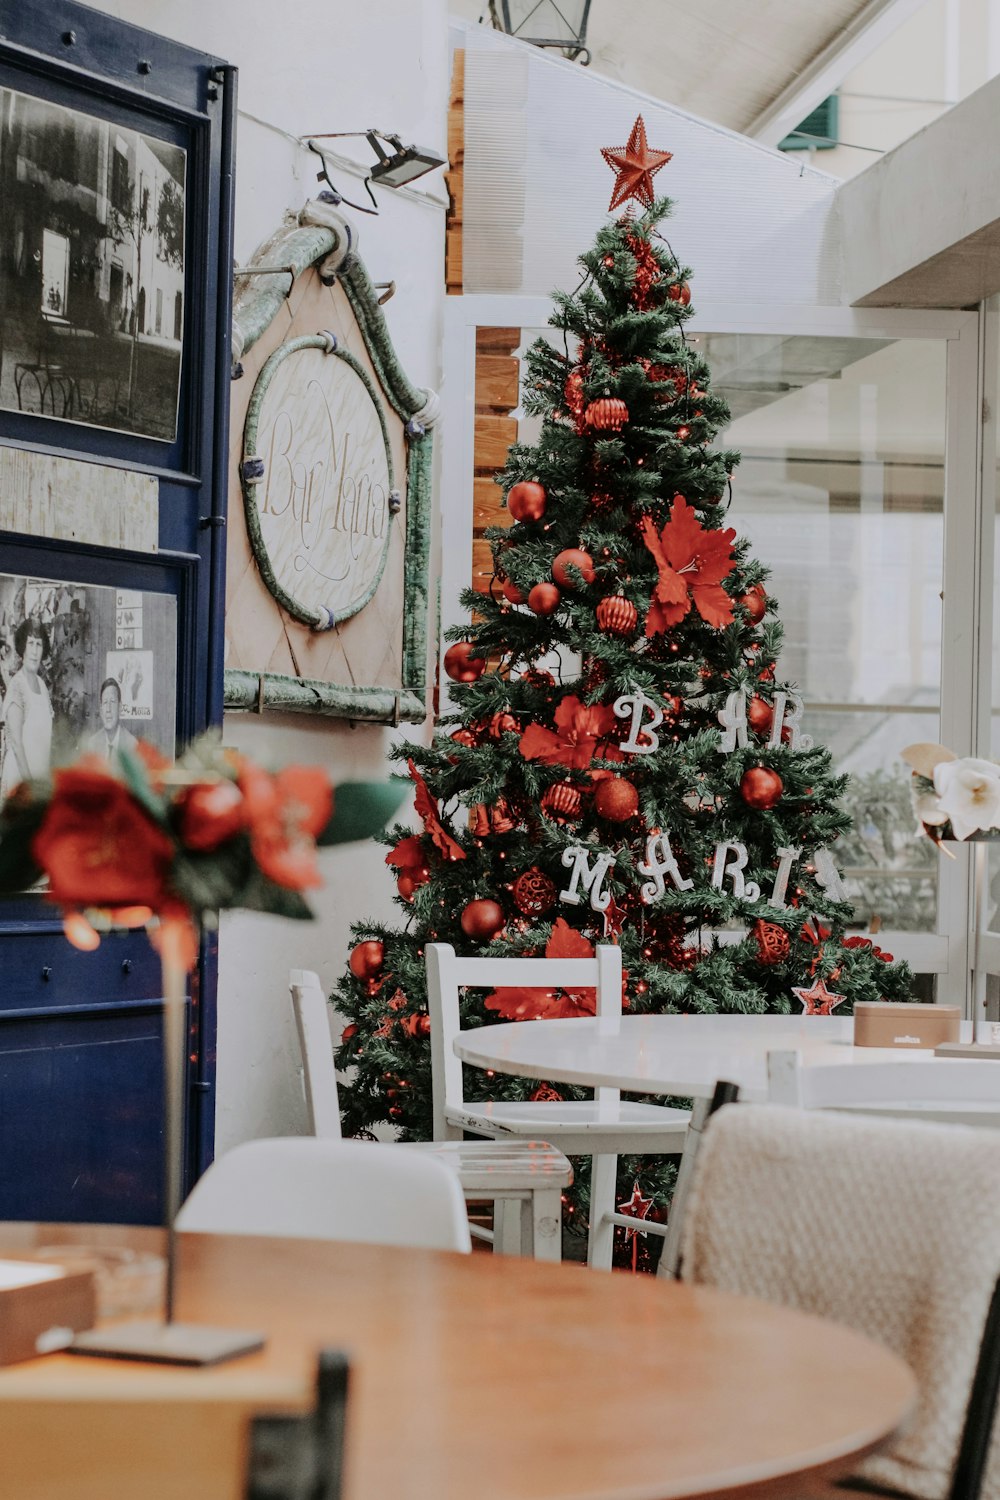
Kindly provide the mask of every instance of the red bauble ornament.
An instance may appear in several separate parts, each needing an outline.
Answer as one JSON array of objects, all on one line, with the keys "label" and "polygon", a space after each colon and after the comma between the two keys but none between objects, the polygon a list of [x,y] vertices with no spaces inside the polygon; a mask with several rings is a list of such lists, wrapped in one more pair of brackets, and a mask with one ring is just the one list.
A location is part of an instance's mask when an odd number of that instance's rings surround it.
[{"label": "red bauble ornament", "polygon": [[499,739],[503,733],[519,732],[521,727],[518,720],[508,711],[494,713],[489,721],[488,730],[490,738]]},{"label": "red bauble ornament", "polygon": [[587,552],[578,548],[569,548],[559,553],[553,561],[552,574],[556,583],[565,589],[572,590],[579,586],[579,580],[571,575],[570,568],[575,568],[582,577],[582,582],[587,585],[593,584],[595,577],[594,562]]},{"label": "red bauble ornament", "polygon": [[530,609],[538,615],[548,615],[553,613],[558,609],[561,599],[560,591],[554,584],[543,582],[535,585],[528,594],[527,602]]},{"label": "red bauble ornament", "polygon": [[683,306],[689,306],[691,299],[691,292],[687,283],[675,283],[669,287],[668,294],[671,300],[678,302]]},{"label": "red bauble ornament", "polygon": [[531,1102],[561,1102],[563,1097],[551,1084],[544,1082],[538,1085],[529,1097]]},{"label": "red bauble ornament", "polygon": [[344,1027],[341,1036],[341,1044],[348,1042],[357,1034],[359,1028],[356,1023],[350,1023]]},{"label": "red bauble ornament", "polygon": [[405,1034],[412,1039],[425,1038],[430,1035],[430,1019],[428,1015],[423,1013],[416,1013],[406,1016],[401,1023],[401,1027]]},{"label": "red bauble ornament", "polygon": [[557,895],[557,888],[553,881],[536,867],[532,866],[516,878],[513,887],[513,899],[519,911],[525,915],[540,915],[547,911],[554,905]]},{"label": "red bauble ornament", "polygon": [[397,877],[397,889],[399,894],[403,899],[408,901],[412,900],[415,891],[430,880],[430,869],[425,865],[402,870]]},{"label": "red bauble ornament", "polygon": [[603,397],[587,405],[584,414],[584,422],[596,431],[620,431],[627,422],[629,415],[626,403],[619,398]]},{"label": "red bauble ornament", "polygon": [[515,521],[522,522],[527,521],[538,522],[545,513],[547,497],[544,487],[536,481],[521,481],[513,486],[506,497],[509,512]]},{"label": "red bauble ornament", "polygon": [[757,625],[763,618],[767,609],[767,599],[766,592],[761,584],[755,584],[742,595],[738,601],[746,610],[751,624]]},{"label": "red bauble ornament", "polygon": [[782,795],[784,787],[781,778],[775,771],[759,766],[748,769],[741,778],[740,791],[744,801],[750,806],[759,810],[768,810],[776,806]]},{"label": "red bauble ornament", "polygon": [[753,924],[752,934],[757,944],[759,962],[766,966],[775,965],[783,961],[790,955],[790,941],[788,933],[776,924],[760,919]]},{"label": "red bauble ornament", "polygon": [[747,704],[747,724],[756,733],[763,736],[770,733],[773,721],[773,706],[758,696],[753,696]]},{"label": "red bauble ornament", "polygon": [[466,936],[476,941],[490,941],[502,930],[505,920],[503,910],[496,901],[489,899],[477,899],[467,904],[460,915],[460,925]]},{"label": "red bauble ornament", "polygon": [[504,597],[511,603],[515,605],[523,605],[526,601],[526,597],[522,592],[511,580],[508,579],[503,582],[501,590]]},{"label": "red bauble ornament", "polygon": [[582,795],[579,788],[568,782],[559,782],[549,787],[543,795],[541,801],[541,810],[548,816],[556,820],[561,819],[570,820],[579,817],[582,805]]},{"label": "red bauble ornament", "polygon": [[535,688],[542,688],[555,685],[555,680],[551,672],[543,669],[531,668],[523,674],[522,680],[528,685]]},{"label": "red bauble ornament", "polygon": [[457,642],[447,650],[444,657],[444,669],[449,678],[459,683],[469,683],[477,680],[485,672],[487,664],[484,658],[475,654],[476,650],[472,642]]},{"label": "red bauble ornament", "polygon": [[682,713],[684,706],[683,699],[677,695],[670,695],[664,698],[664,708],[665,712],[668,716],[676,718]]},{"label": "red bauble ornament", "polygon": [[614,595],[601,600],[596,609],[596,619],[599,628],[606,633],[627,637],[633,634],[638,624],[638,610],[632,602],[620,595]]},{"label": "red bauble ornament", "polygon": [[599,782],[594,799],[594,807],[599,816],[613,822],[625,822],[634,817],[638,810],[639,800],[636,788],[627,779],[620,777],[609,777]]},{"label": "red bauble ornament", "polygon": [[451,740],[457,744],[468,748],[472,748],[477,746],[479,742],[475,733],[469,728],[462,727],[453,732],[450,736]]},{"label": "red bauble ornament", "polygon": [[385,959],[384,943],[380,940],[365,940],[357,944],[351,952],[349,960],[349,968],[354,977],[360,980],[371,980],[381,972]]}]

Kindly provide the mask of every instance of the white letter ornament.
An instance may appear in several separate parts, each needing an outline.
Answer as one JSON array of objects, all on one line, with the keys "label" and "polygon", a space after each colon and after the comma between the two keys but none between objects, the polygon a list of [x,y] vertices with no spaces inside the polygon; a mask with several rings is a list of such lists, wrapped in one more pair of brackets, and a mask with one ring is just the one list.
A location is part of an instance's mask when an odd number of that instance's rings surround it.
[{"label": "white letter ornament", "polygon": [[813,742],[812,737],[801,732],[801,725],[803,710],[802,700],[795,694],[779,691],[774,694],[772,726],[768,742],[768,748],[777,748],[782,744],[782,728],[787,727],[789,731],[788,748],[806,750],[812,748]]},{"label": "white letter ornament", "polygon": [[776,850],[779,861],[775,877],[769,904],[774,907],[785,908],[787,904],[785,898],[792,864],[802,855],[802,847],[782,846]]},{"label": "white letter ornament", "polygon": [[[654,730],[663,723],[663,711],[640,690],[634,694],[621,695],[615,702],[613,708],[615,715],[621,718],[631,717],[628,737],[619,743],[619,748],[627,753],[638,754],[651,754],[659,748],[659,739]],[[642,716],[647,707],[651,712],[651,718],[643,725]]]},{"label": "white letter ornament", "polygon": [[738,746],[743,749],[748,745],[747,722],[747,701],[745,688],[729,692],[724,707],[718,711],[718,718],[723,730],[717,749],[721,753],[729,754]]},{"label": "white letter ornament", "polygon": [[745,882],[743,872],[748,864],[748,852],[745,845],[735,842],[721,842],[716,847],[715,858],[711,884],[715,888],[721,890],[725,876],[730,876],[733,884],[733,894],[738,899],[753,903],[758,901],[761,893],[759,885],[754,881]]},{"label": "white letter ornament", "polygon": [[616,862],[615,854],[605,851],[600,852],[592,868],[589,859],[590,852],[586,846],[577,845],[564,848],[562,855],[562,864],[567,868],[572,866],[572,874],[568,887],[560,893],[560,900],[566,904],[581,905],[583,898],[579,892],[579,886],[590,893],[590,906],[596,912],[604,912],[610,904],[611,893],[602,889],[604,880]]},{"label": "white letter ornament", "polygon": [[647,840],[645,861],[636,862],[638,873],[651,877],[640,889],[640,898],[644,904],[653,904],[663,896],[665,889],[664,876],[668,876],[678,891],[692,890],[694,883],[692,879],[683,877],[671,848],[669,831],[650,835]]},{"label": "white letter ornament", "polygon": [[817,882],[832,901],[846,901],[850,899],[834,860],[828,849],[824,847],[815,850],[813,856]]}]

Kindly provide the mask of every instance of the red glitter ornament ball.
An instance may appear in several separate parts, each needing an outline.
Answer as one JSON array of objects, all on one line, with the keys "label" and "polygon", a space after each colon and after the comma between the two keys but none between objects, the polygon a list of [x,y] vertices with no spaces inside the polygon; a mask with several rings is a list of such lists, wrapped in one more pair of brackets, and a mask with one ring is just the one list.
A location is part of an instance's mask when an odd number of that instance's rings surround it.
[{"label": "red glitter ornament ball", "polygon": [[428,866],[424,865],[402,870],[397,877],[397,889],[400,895],[404,900],[411,901],[416,890],[429,881],[430,877],[430,871]]},{"label": "red glitter ornament ball", "polygon": [[603,632],[627,637],[633,635],[638,623],[638,611],[635,605],[623,596],[615,595],[601,600],[596,609],[596,619],[598,626]]},{"label": "red glitter ornament ball", "polygon": [[572,820],[580,815],[582,804],[582,795],[579,788],[568,782],[559,782],[549,787],[543,795],[540,806],[544,814],[556,820]]},{"label": "red glitter ornament ball", "polygon": [[564,402],[566,410],[572,418],[578,430],[581,424],[585,402],[583,373],[578,370],[573,370],[567,377],[564,388]]},{"label": "red glitter ornament ball", "polygon": [[670,286],[668,290],[668,294],[671,300],[678,302],[683,306],[689,306],[691,299],[691,292],[687,283],[675,283]]},{"label": "red glitter ornament ball", "polygon": [[557,890],[553,881],[536,867],[532,866],[516,878],[513,887],[513,899],[519,911],[526,916],[540,915],[551,909],[556,900]]},{"label": "red glitter ornament ball", "polygon": [[639,800],[636,788],[627,779],[620,777],[609,777],[599,782],[594,799],[594,807],[599,816],[613,822],[627,822],[638,812]]},{"label": "red glitter ornament ball", "polygon": [[351,952],[349,960],[349,968],[354,977],[360,980],[369,980],[375,978],[382,970],[385,959],[384,943],[380,940],[365,940],[357,944]]},{"label": "red glitter ornament ball", "polygon": [[740,780],[740,792],[743,799],[749,806],[759,810],[768,810],[776,806],[782,795],[784,789],[781,777],[775,771],[759,766],[748,769]]},{"label": "red glitter ornament ball", "polygon": [[556,583],[565,589],[572,590],[579,586],[579,579],[571,574],[570,569],[577,569],[584,585],[593,584],[595,577],[595,571],[592,558],[584,549],[570,548],[559,553],[553,561],[552,574]]},{"label": "red glitter ornament ball", "polygon": [[788,933],[778,925],[760,919],[753,924],[752,933],[757,945],[759,961],[764,965],[769,966],[775,965],[785,960],[790,953],[790,941]]},{"label": "red glitter ornament ball", "polygon": [[766,591],[761,584],[755,584],[740,597],[738,602],[746,609],[750,622],[755,625],[763,619],[767,609],[767,598]]},{"label": "red glitter ornament ball", "polygon": [[521,481],[513,486],[507,496],[508,510],[514,520],[519,522],[530,521],[537,522],[545,513],[547,497],[544,487],[536,481]]},{"label": "red glitter ornament ball", "polygon": [[498,739],[505,733],[519,732],[521,727],[518,720],[508,710],[492,714],[488,727],[489,738]]},{"label": "red glitter ornament ball", "polygon": [[773,706],[758,696],[753,696],[747,705],[747,724],[756,733],[763,736],[769,734],[773,723]]},{"label": "red glitter ornament ball", "polygon": [[496,901],[489,899],[478,899],[468,903],[461,913],[460,924],[465,935],[476,941],[490,941],[502,930],[505,920],[503,910]]},{"label": "red glitter ornament ball", "polygon": [[522,680],[528,685],[535,688],[554,686],[555,680],[551,672],[543,669],[531,668],[523,674]]},{"label": "red glitter ornament ball", "polygon": [[561,595],[559,590],[554,584],[543,582],[535,585],[528,594],[527,602],[530,609],[538,615],[548,615],[554,613],[559,607]]},{"label": "red glitter ornament ball", "polygon": [[468,683],[478,680],[486,670],[487,662],[483,657],[476,654],[476,649],[470,641],[456,642],[446,652],[444,658],[444,669],[448,677],[459,683]]},{"label": "red glitter ornament ball", "polygon": [[629,414],[626,403],[619,398],[603,397],[587,405],[584,414],[584,419],[587,425],[597,431],[620,431],[628,421]]}]

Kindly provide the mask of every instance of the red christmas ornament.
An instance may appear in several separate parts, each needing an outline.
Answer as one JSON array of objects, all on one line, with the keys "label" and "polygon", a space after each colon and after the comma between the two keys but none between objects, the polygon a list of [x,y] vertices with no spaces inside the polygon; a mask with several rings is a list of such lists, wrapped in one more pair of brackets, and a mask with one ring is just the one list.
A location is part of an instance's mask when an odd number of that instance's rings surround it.
[{"label": "red christmas ornament", "polygon": [[776,924],[760,919],[753,924],[752,933],[757,945],[759,961],[766,966],[776,965],[788,958],[790,951],[790,941],[788,933]]},{"label": "red christmas ornament", "polygon": [[429,879],[429,869],[423,879],[418,871],[404,870],[397,876],[397,889],[400,896],[407,901],[412,901],[415,891]]},{"label": "red christmas ornament", "polygon": [[357,944],[351,952],[349,960],[349,968],[354,977],[360,980],[372,980],[382,971],[385,959],[384,943],[380,940],[365,940]]},{"label": "red christmas ornament", "polygon": [[195,784],[182,793],[178,803],[181,810],[180,831],[181,839],[188,848],[201,851],[210,851],[247,826],[247,813],[243,795],[235,783],[223,779],[213,783]]},{"label": "red christmas ornament", "polygon": [[[803,1013],[807,1015],[829,1015],[848,997],[828,990],[823,976],[815,979],[811,986],[792,986],[792,992],[802,1005]],[[835,974],[830,977],[835,980]]]},{"label": "red christmas ornament", "polygon": [[522,680],[531,687],[540,688],[556,685],[552,673],[542,669],[531,668],[523,674]]},{"label": "red christmas ornament", "polygon": [[580,815],[582,804],[582,795],[579,788],[568,782],[558,782],[548,788],[541,798],[541,811],[555,820],[572,820]]},{"label": "red christmas ornament", "polygon": [[668,294],[671,300],[678,302],[683,306],[689,306],[691,299],[691,292],[687,283],[674,283],[668,289]]},{"label": "red christmas ornament", "polygon": [[[652,245],[646,240],[637,235],[628,235],[627,244],[636,262],[636,268],[633,285],[633,301],[638,310],[645,310],[650,306],[652,289],[661,279],[661,269]],[[647,366],[653,379],[650,367],[647,360]]]},{"label": "red christmas ornament", "polygon": [[472,940],[485,942],[492,940],[503,928],[505,920],[503,910],[496,901],[489,899],[477,899],[468,903],[461,913],[460,922],[463,933]]},{"label": "red christmas ornament", "polygon": [[757,625],[763,618],[767,609],[767,599],[766,592],[761,584],[755,584],[742,595],[738,601],[746,610],[751,624]]},{"label": "red christmas ornament", "polygon": [[350,1023],[344,1027],[341,1036],[341,1044],[348,1042],[357,1034],[359,1028],[356,1023]]},{"label": "red christmas ornament", "polygon": [[523,605],[526,601],[526,597],[518,587],[510,580],[506,579],[502,585],[501,591],[504,597],[511,603],[515,605]]},{"label": "red christmas ornament", "polygon": [[756,733],[763,736],[769,734],[773,723],[773,706],[758,696],[753,696],[747,705],[747,724]]},{"label": "red christmas ornament", "polygon": [[476,650],[472,642],[456,642],[447,650],[444,657],[444,669],[449,678],[459,683],[469,683],[477,680],[485,672],[487,664],[484,658],[475,654]]},{"label": "red christmas ornament", "polygon": [[577,431],[581,430],[583,413],[585,402],[583,373],[578,370],[573,370],[567,377],[564,389],[564,402],[566,410],[572,418]]},{"label": "red christmas ornament", "polygon": [[684,706],[683,700],[680,696],[674,695],[670,695],[664,698],[664,708],[665,712],[668,716],[676,718],[682,713]]},{"label": "red christmas ornament", "polygon": [[509,512],[515,521],[522,522],[527,521],[538,522],[545,513],[547,497],[544,487],[536,481],[521,481],[513,486],[506,497]]},{"label": "red christmas ornament", "polygon": [[596,618],[598,626],[603,632],[627,637],[633,634],[638,624],[638,610],[632,602],[619,594],[602,599],[596,608]]},{"label": "red christmas ornament", "polygon": [[579,586],[579,580],[570,574],[570,568],[575,568],[582,577],[582,582],[586,585],[593,584],[595,577],[594,562],[587,552],[578,548],[569,548],[559,553],[553,561],[552,574],[556,583],[565,589],[572,590]]},{"label": "red christmas ornament", "polygon": [[472,748],[477,746],[479,742],[476,734],[469,728],[462,727],[453,732],[450,736],[451,740],[457,744],[468,748]]},{"label": "red christmas ornament", "polygon": [[558,1102],[562,1101],[563,1097],[551,1084],[544,1082],[539,1084],[529,1097],[531,1102]]},{"label": "red christmas ornament", "polygon": [[490,738],[499,739],[503,733],[519,732],[521,727],[518,721],[510,712],[502,711],[493,714],[489,722],[488,731]]},{"label": "red christmas ornament", "polygon": [[549,910],[554,905],[557,895],[557,888],[552,880],[536,867],[532,866],[516,878],[513,887],[513,899],[519,911],[526,916],[540,915]]},{"label": "red christmas ornament", "polygon": [[764,767],[757,766],[747,770],[741,779],[740,791],[744,801],[750,806],[758,810],[767,810],[775,807],[782,795],[784,787],[781,777],[774,771]]},{"label": "red christmas ornament", "polygon": [[629,415],[626,403],[620,399],[605,396],[589,404],[584,411],[584,422],[594,430],[619,432],[627,422]]},{"label": "red christmas ornament", "polygon": [[430,1033],[430,1019],[428,1015],[423,1013],[416,1013],[406,1016],[401,1023],[401,1028],[411,1039],[426,1038]]},{"label": "red christmas ornament", "polygon": [[601,155],[617,175],[609,208],[610,213],[623,203],[633,198],[649,207],[654,201],[653,176],[671,159],[672,153],[649,148],[643,119],[640,114],[635,121],[626,146],[601,148]]},{"label": "red christmas ornament", "polygon": [[625,822],[635,816],[639,805],[638,794],[635,787],[625,778],[612,776],[601,781],[598,785],[594,799],[594,807],[599,816],[613,822]]},{"label": "red christmas ornament", "polygon": [[530,609],[538,615],[548,615],[553,613],[558,609],[561,599],[560,591],[554,584],[543,582],[535,585],[528,594],[527,602]]}]

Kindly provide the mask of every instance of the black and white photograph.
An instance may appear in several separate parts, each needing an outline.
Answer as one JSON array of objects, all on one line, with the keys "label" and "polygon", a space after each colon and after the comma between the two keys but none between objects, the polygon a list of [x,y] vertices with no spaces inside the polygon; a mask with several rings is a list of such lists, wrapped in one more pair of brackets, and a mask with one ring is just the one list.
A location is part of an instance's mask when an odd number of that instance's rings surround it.
[{"label": "black and white photograph", "polygon": [[[177,634],[174,596],[0,574],[0,796],[24,779],[43,776],[84,749],[109,760],[118,748],[133,748],[140,737],[171,758],[175,750]],[[125,632],[129,649],[118,649]]]},{"label": "black and white photograph", "polygon": [[153,136],[11,89],[0,89],[0,402],[2,408],[170,441],[176,436],[185,300],[184,247],[186,152]]}]

